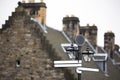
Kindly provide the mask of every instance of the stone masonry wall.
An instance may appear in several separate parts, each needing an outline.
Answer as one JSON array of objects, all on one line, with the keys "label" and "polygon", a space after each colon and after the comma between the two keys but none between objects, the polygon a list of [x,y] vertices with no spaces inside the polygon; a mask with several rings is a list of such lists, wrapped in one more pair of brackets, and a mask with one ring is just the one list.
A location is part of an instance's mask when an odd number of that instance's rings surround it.
[{"label": "stone masonry wall", "polygon": [[[52,51],[52,45],[49,44],[49,41],[47,41],[44,35],[37,24],[30,20],[30,17],[25,15],[24,11],[19,11],[21,12],[16,12],[12,13],[12,15],[6,23],[3,27],[1,31],[0,38],[0,80],[65,80],[65,77],[64,72],[58,69],[54,69],[53,64],[53,62],[48,53],[55,53],[53,49]],[[19,67],[18,65],[19,63]]]}]

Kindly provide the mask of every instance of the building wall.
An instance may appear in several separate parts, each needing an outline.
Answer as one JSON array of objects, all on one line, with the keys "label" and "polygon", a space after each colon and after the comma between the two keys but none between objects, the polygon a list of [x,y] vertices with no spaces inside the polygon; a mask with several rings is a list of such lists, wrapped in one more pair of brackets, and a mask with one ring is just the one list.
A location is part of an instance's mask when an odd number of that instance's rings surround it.
[{"label": "building wall", "polygon": [[[15,12],[12,13],[12,16],[10,16],[8,22],[7,20],[5,24],[3,27],[0,31],[1,31],[0,36],[0,80],[66,80],[66,79],[62,70],[58,71],[59,70],[54,69],[53,65],[53,61],[51,57],[51,56],[56,58],[58,57],[56,55],[56,57],[54,56],[55,52],[52,46],[43,34],[38,24],[30,20],[30,16],[28,16],[24,10],[20,5],[19,7],[17,7]],[[49,55],[50,53],[51,55],[50,57]],[[70,80],[69,78],[68,80]],[[73,80],[72,78],[71,80]]]}]

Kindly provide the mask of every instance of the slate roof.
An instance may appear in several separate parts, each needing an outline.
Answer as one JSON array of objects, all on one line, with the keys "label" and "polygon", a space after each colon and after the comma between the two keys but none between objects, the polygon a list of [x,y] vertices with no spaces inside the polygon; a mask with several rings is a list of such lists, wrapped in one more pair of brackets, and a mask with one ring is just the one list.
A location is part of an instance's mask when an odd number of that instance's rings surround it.
[{"label": "slate roof", "polygon": [[[61,43],[67,43],[67,40],[64,37],[60,31],[51,28],[53,28],[47,27],[48,34],[45,34],[46,37],[46,36],[50,43],[51,44],[53,45],[53,47],[59,56],[63,57],[62,59],[66,58],[65,59],[68,58],[67,55],[63,54],[64,53],[61,47]],[[64,57],[63,56],[64,56]]]},{"label": "slate roof", "polygon": [[[111,61],[111,59],[108,59],[107,62],[107,72],[109,72],[105,74],[101,69],[100,72],[95,73],[97,72],[83,72],[82,75],[82,80],[119,80],[120,78],[119,73],[120,75],[120,71],[116,66],[115,67]],[[62,44],[60,43],[69,43],[66,38],[65,38],[61,32],[61,31],[56,30],[49,27],[47,27],[48,34],[45,34],[45,35],[50,42],[53,46],[55,50],[60,57],[63,57],[60,59],[65,60],[69,60],[69,59],[66,53],[64,53],[60,45]],[[93,61],[89,62],[85,62],[83,59],[83,65],[84,67],[95,68],[99,68],[99,65],[98,67],[97,62]],[[74,68],[71,69],[74,71],[72,71],[75,75],[77,78],[77,75]],[[100,52],[104,52],[100,49],[99,48]]]}]

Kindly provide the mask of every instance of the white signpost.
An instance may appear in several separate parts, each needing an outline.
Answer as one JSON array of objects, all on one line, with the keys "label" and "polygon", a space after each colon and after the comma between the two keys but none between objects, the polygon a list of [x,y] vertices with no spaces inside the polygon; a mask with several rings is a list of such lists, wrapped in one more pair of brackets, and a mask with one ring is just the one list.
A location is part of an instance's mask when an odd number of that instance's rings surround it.
[{"label": "white signpost", "polygon": [[76,70],[77,73],[81,73],[81,71],[88,71],[99,72],[99,69],[88,68],[82,67],[77,67]]},{"label": "white signpost", "polygon": [[81,71],[90,71],[99,72],[99,69],[88,68],[82,67],[81,68],[82,64],[82,61],[81,60],[77,61],[79,60],[67,60],[69,61],[65,60],[67,61],[54,61],[54,67],[76,67],[76,71],[77,73],[81,73]]},{"label": "white signpost", "polygon": [[68,60],[64,61],[54,61],[54,67],[79,67],[83,65],[81,63],[83,62],[81,60],[77,61],[79,60],[71,60],[67,61]]}]

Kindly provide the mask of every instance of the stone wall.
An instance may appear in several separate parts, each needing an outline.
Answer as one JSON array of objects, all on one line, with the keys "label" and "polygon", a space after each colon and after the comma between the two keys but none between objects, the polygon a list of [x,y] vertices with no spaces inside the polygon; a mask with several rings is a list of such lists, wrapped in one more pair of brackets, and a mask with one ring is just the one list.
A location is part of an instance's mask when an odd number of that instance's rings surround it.
[{"label": "stone wall", "polygon": [[[37,24],[30,20],[30,16],[27,16],[23,9],[17,9],[18,11],[12,13],[12,16],[9,17],[9,20],[6,21],[5,25],[3,25],[3,27],[0,31],[1,31],[0,38],[0,80],[73,80],[73,79],[67,76],[72,76],[71,75],[68,70],[63,71],[59,69],[55,69],[53,66],[53,61],[55,57],[56,58],[60,59],[60,57],[58,57],[55,51],[52,47],[52,46],[46,38],[40,28]],[[66,76],[64,73],[68,73],[69,75]],[[20,8],[22,7],[17,7]],[[54,56],[54,58],[52,57]]]}]

